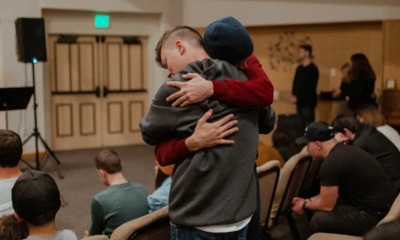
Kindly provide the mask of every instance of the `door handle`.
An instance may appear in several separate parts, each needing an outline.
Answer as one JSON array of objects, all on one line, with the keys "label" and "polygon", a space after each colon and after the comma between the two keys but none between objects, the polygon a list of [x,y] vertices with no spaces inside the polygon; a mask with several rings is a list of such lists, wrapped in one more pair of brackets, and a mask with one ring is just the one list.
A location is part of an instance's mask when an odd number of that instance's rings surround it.
[{"label": "door handle", "polygon": [[97,86],[95,92],[96,97],[99,98],[100,96],[100,88],[101,87]]},{"label": "door handle", "polygon": [[109,87],[105,86],[103,88],[103,96],[106,97],[107,97],[107,96],[109,92],[108,88]]}]

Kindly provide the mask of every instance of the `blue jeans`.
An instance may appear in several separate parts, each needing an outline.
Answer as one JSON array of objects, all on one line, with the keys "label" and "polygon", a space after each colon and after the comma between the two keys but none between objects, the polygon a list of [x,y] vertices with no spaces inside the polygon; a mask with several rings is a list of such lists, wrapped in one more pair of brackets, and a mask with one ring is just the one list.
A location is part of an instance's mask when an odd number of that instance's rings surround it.
[{"label": "blue jeans", "polygon": [[299,127],[299,136],[303,136],[305,131],[305,128],[311,123],[315,121],[315,108],[313,107],[297,107],[297,116]]},{"label": "blue jeans", "polygon": [[247,236],[247,226],[240,230],[235,232],[221,233],[211,233],[202,231],[193,227],[186,227],[178,226],[174,224],[171,222],[171,226],[170,232],[171,236],[171,240],[245,240],[247,239],[246,234]]}]

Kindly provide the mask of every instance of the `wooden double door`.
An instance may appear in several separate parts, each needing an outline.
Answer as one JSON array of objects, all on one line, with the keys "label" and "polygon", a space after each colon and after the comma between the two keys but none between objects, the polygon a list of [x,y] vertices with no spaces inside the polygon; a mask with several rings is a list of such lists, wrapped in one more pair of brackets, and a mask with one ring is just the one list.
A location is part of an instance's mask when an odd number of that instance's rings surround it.
[{"label": "wooden double door", "polygon": [[115,146],[142,143],[139,125],[139,121],[144,115],[147,108],[147,72],[146,59],[147,39],[143,37],[74,36],[49,35],[49,65],[51,88],[52,145],[55,150],[63,150]]}]

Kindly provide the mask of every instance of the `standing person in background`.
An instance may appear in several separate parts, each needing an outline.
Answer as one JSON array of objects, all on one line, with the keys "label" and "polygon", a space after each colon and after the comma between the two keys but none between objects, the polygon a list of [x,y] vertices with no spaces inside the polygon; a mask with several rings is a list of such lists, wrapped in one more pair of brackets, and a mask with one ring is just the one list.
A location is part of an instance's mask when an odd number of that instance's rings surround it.
[{"label": "standing person in background", "polygon": [[301,63],[297,68],[294,78],[292,90],[292,97],[291,99],[292,103],[296,104],[297,112],[297,117],[299,125],[299,130],[298,135],[303,135],[306,126],[311,123],[315,121],[315,108],[317,105],[317,87],[319,75],[319,71],[317,66],[312,62],[312,46],[308,44],[304,44],[299,46],[298,51],[299,60]]},{"label": "standing person in background", "polygon": [[349,75],[350,81],[349,80],[348,92],[347,94],[349,99],[348,102],[349,107],[353,112],[360,106],[364,104],[372,104],[376,106],[376,104],[374,92],[376,76],[367,58],[364,54],[360,53],[356,53],[351,56],[351,67]]},{"label": "standing person in background", "polygon": [[344,115],[351,114],[352,112],[349,107],[348,104],[349,99],[348,95],[350,82],[350,78],[351,64],[347,63],[345,63],[345,64],[341,66],[342,79],[341,83],[340,88],[333,91],[332,94],[332,98],[341,100],[338,113],[337,115]]}]

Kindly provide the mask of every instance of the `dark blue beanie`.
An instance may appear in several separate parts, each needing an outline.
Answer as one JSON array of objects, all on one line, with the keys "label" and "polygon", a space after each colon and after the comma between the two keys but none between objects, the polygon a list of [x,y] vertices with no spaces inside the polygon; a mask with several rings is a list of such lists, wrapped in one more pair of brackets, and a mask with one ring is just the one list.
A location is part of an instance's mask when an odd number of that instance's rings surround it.
[{"label": "dark blue beanie", "polygon": [[250,36],[243,25],[239,21],[232,17],[226,17],[219,20],[215,21],[208,25],[205,31],[204,36],[204,48],[207,53],[211,58],[216,59],[225,60],[233,64],[235,64],[245,59],[250,56],[253,52],[253,44],[252,40]]}]

